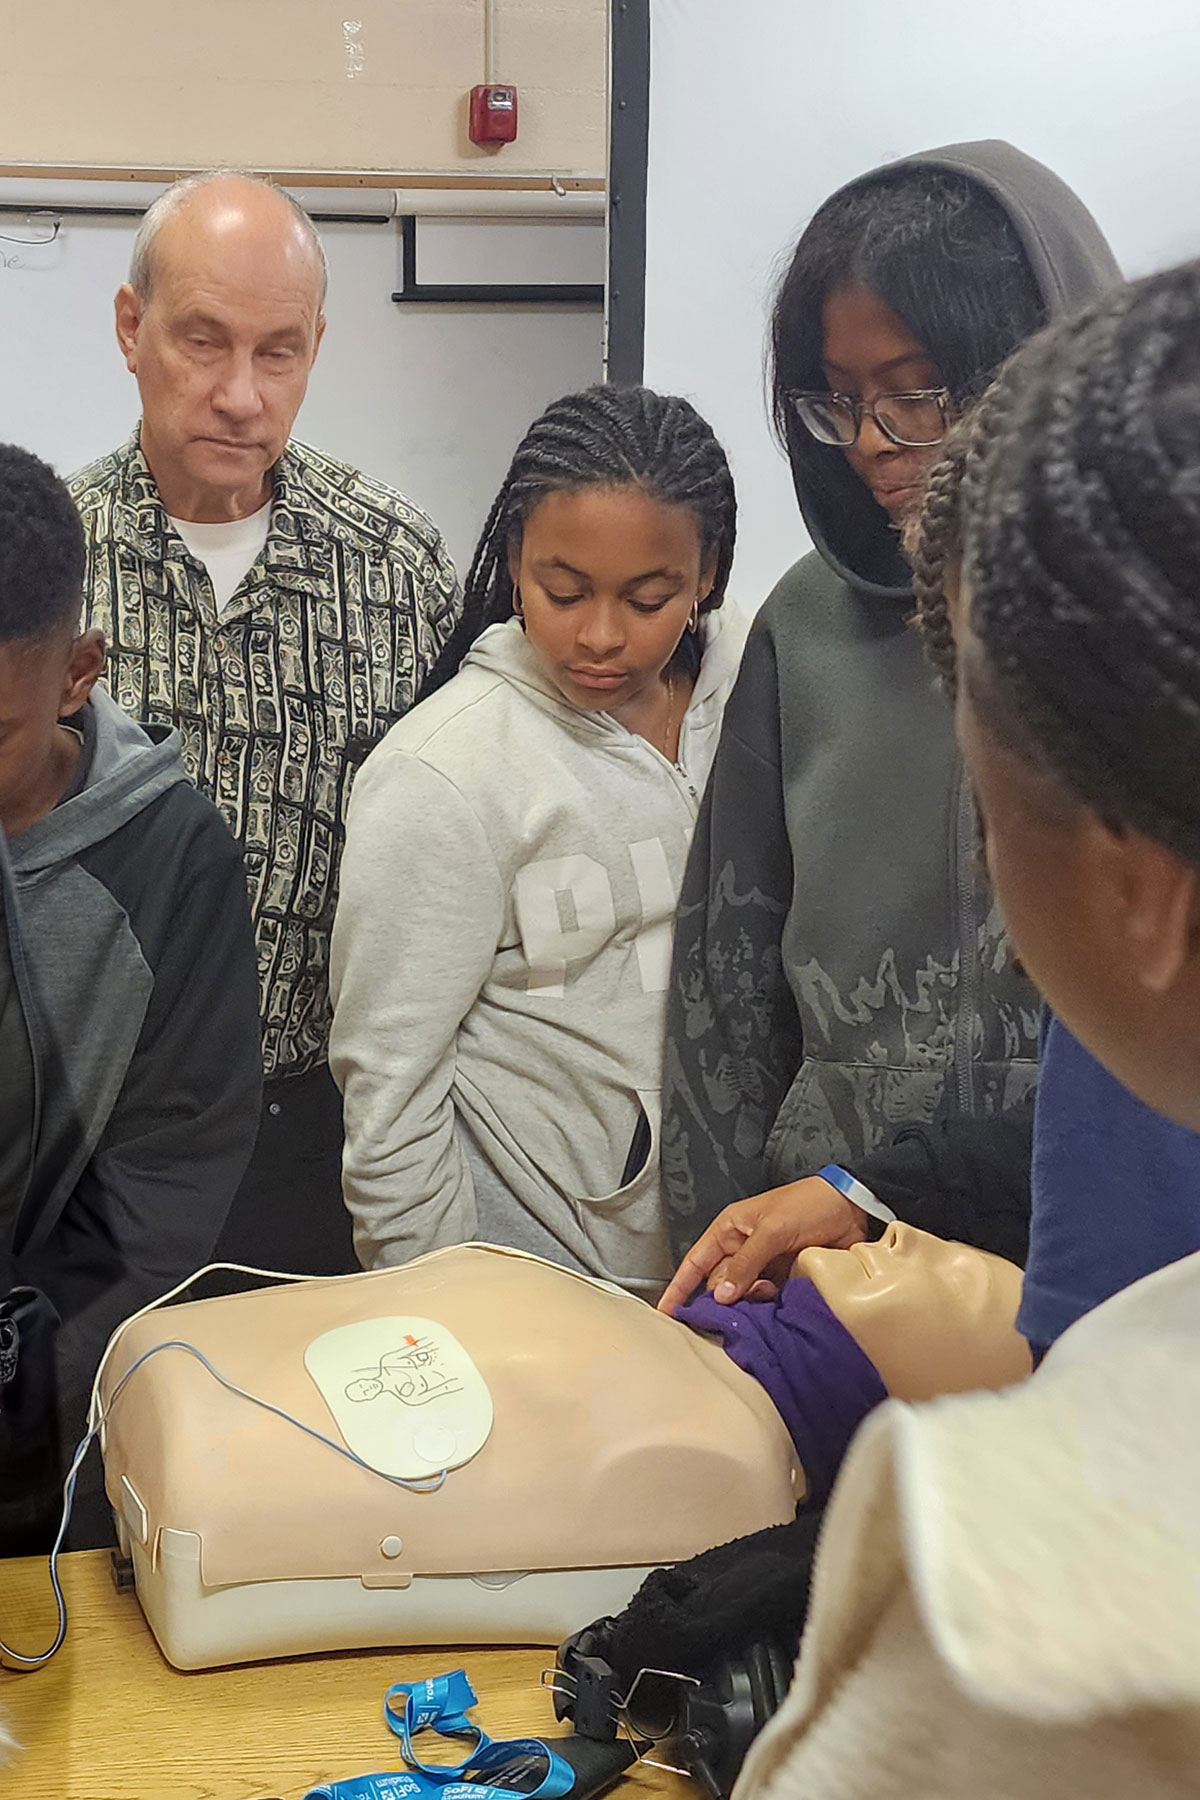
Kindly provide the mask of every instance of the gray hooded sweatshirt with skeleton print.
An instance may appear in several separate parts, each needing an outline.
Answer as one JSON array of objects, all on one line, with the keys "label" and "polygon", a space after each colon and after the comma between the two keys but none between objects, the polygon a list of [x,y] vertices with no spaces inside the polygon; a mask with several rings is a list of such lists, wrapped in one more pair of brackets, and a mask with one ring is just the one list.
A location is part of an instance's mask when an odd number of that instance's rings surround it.
[{"label": "gray hooded sweatshirt with skeleton print", "polygon": [[[1037,998],[1013,965],[1003,929],[977,866],[974,811],[954,745],[951,717],[910,627],[912,595],[887,517],[868,492],[834,512],[797,475],[797,497],[815,549],[784,576],[756,619],[733,694],[685,876],[669,995],[661,1152],[673,1248],[680,1255],[725,1204],[837,1162],[859,1165],[901,1124],[999,1112],[1026,1094],[1036,1075]],[[1083,304],[1120,276],[1111,252],[1086,207],[1051,171],[1002,142],[951,146],[908,161],[968,176],[1003,206],[1017,232],[1050,318]]]}]

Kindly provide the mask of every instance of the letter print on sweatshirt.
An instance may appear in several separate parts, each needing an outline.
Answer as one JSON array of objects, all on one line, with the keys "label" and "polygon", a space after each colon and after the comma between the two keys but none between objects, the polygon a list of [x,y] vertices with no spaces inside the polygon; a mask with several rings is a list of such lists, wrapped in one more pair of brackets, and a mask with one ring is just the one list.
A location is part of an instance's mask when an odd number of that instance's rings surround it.
[{"label": "letter print on sweatshirt", "polygon": [[[568,964],[591,958],[611,940],[618,926],[611,879],[603,865],[583,853],[529,863],[517,873],[513,889],[517,922],[530,972],[528,990],[550,998],[563,997]],[[678,892],[663,844],[656,837],[627,846],[640,899],[643,925],[635,941],[641,987],[645,993],[664,992],[668,986],[672,927]]]}]

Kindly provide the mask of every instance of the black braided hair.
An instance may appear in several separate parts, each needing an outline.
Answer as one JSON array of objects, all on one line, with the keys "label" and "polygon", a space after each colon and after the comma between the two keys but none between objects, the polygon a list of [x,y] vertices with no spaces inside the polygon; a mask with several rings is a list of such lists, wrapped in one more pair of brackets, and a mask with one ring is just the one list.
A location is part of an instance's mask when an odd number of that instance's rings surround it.
[{"label": "black braided hair", "polygon": [[939,457],[927,477],[920,517],[904,535],[904,547],[912,562],[915,611],[912,618],[943,693],[953,703],[957,682],[955,639],[950,617],[948,588],[960,580],[963,545],[963,489],[968,467],[973,466],[997,431],[1004,414],[1004,389],[994,384],[948,434]]},{"label": "black braided hair", "polygon": [[429,693],[453,674],[470,646],[486,627],[513,616],[513,586],[509,569],[509,550],[519,544],[523,526],[538,503],[548,495],[596,486],[617,487],[635,485],[663,503],[690,508],[700,527],[702,556],[717,552],[716,572],[710,592],[700,604],[701,615],[722,605],[732,562],[736,532],[736,499],[727,457],[709,425],[686,399],[659,394],[645,387],[600,385],[557,400],[533,423],[519,445],[504,482],[490,510],[465,583],[463,616],[423,691]]},{"label": "black braided hair", "polygon": [[913,620],[943,693],[953,701],[956,679],[955,646],[946,591],[947,579],[955,579],[961,555],[961,524],[960,493],[966,454],[966,435],[960,423],[947,440],[943,453],[928,475],[920,517],[913,533],[905,535],[913,566],[913,591],[916,604]]},{"label": "black braided hair", "polygon": [[18,446],[0,445],[0,644],[35,642],[77,622],[81,610],[86,548],[82,524],[64,484],[46,463]]},{"label": "black braided hair", "polygon": [[1002,740],[1114,826],[1139,830],[1200,867],[1200,263],[1190,263],[1126,288],[1080,315],[1043,333],[1015,357],[997,383],[996,427],[963,477],[964,573],[973,645],[959,670],[981,715]]}]

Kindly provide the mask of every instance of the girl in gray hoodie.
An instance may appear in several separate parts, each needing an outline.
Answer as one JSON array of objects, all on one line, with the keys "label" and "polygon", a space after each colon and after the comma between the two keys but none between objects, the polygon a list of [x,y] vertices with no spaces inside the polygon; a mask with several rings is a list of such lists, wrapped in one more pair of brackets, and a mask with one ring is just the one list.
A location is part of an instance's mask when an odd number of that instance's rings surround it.
[{"label": "girl in gray hoodie", "polygon": [[[950,724],[912,630],[912,574],[899,540],[948,425],[1025,337],[1116,281],[1119,270],[1094,218],[1056,174],[1005,142],[948,145],[864,175],[828,199],[803,233],[776,300],[770,352],[775,417],[813,550],[784,576],[757,616],[728,714],[684,882],[669,998],[663,1140],[673,1239],[681,1255],[725,1208],[827,1169],[834,1181],[808,1181],[816,1242],[863,1236],[865,1217],[842,1198],[852,1173],[860,1203],[894,1191],[899,1170],[886,1142],[898,1125],[956,1139],[969,1171],[1003,1139],[990,1122],[1016,1115],[1036,1076],[1038,997],[1014,966],[995,906],[977,863],[975,815]],[[683,1275],[683,1287],[713,1267],[712,1239]],[[955,1208],[919,1218],[936,1231]],[[951,1235],[973,1229],[960,1207]]]},{"label": "girl in gray hoodie", "polygon": [[670,1270],[659,1171],[660,1071],[673,920],[687,852],[744,635],[721,611],[734,545],[736,505],[728,464],[711,430],[686,401],[610,386],[559,400],[528,431],[493,507],[468,578],[464,627],[445,657],[451,667],[471,643],[462,671],[391,730],[360,772],[352,798],[332,954],[332,1070],[345,1098],[344,1189],[363,1266],[392,1265],[442,1246],[479,1238],[519,1247],[642,1291],[658,1291]]}]

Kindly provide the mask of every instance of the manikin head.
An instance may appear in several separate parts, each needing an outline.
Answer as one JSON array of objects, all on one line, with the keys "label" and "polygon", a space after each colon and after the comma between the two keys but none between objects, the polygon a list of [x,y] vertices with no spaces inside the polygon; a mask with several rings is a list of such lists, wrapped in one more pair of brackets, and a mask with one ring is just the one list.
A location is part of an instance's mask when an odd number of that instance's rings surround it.
[{"label": "manikin head", "polygon": [[562,398],[534,422],[519,446],[474,557],[466,588],[463,624],[440,666],[450,668],[485,626],[517,614],[549,677],[572,706],[622,716],[676,663],[698,666],[699,621],[723,602],[735,540],[736,500],[726,457],[710,428],[687,401],[643,389],[605,386]]},{"label": "manikin head", "polygon": [[281,191],[249,175],[216,173],[188,178],[164,193],[147,212],[135,243],[129,279],[116,296],[116,332],[127,366],[137,378],[142,406],[141,447],[169,514],[186,519],[213,523],[248,516],[270,499],[270,472],[281,455],[303,398],[324,328],[325,260],[318,236],[304,211]]},{"label": "manikin head", "polygon": [[891,1223],[877,1243],[859,1243],[848,1249],[808,1248],[796,1258],[791,1276],[771,1300],[720,1305],[709,1292],[700,1292],[678,1309],[677,1318],[689,1328],[715,1337],[735,1364],[767,1392],[792,1440],[810,1495],[827,1494],[856,1427],[885,1396],[916,1402],[949,1393],[1005,1386],[1030,1374],[1031,1353],[1014,1326],[1023,1276],[1014,1264],[961,1244],[950,1243],[901,1223]]},{"label": "manikin head", "polygon": [[1091,1053],[1144,1102],[1195,1131],[1200,1120],[1200,508],[1200,265],[1189,264],[1124,289],[1108,302],[1046,333],[1010,363],[988,400],[989,425],[969,456],[963,491],[963,575],[957,650],[957,728],[982,815],[989,869],[1017,951],[1056,1014]]},{"label": "manikin head", "polygon": [[848,1250],[808,1248],[797,1257],[794,1274],[812,1281],[831,1310],[875,1366],[890,1396],[920,1401],[948,1392],[1003,1386],[1030,1373],[1029,1348],[1014,1327],[1022,1281],[1021,1269],[997,1256],[893,1222],[876,1243],[861,1243]]},{"label": "manikin head", "polygon": [[85,555],[83,528],[66,488],[46,464],[20,448],[0,445],[0,826],[10,838],[27,829],[56,805],[69,782],[79,754],[78,736],[59,724],[83,707],[104,664],[105,644],[98,629],[79,634]]}]

